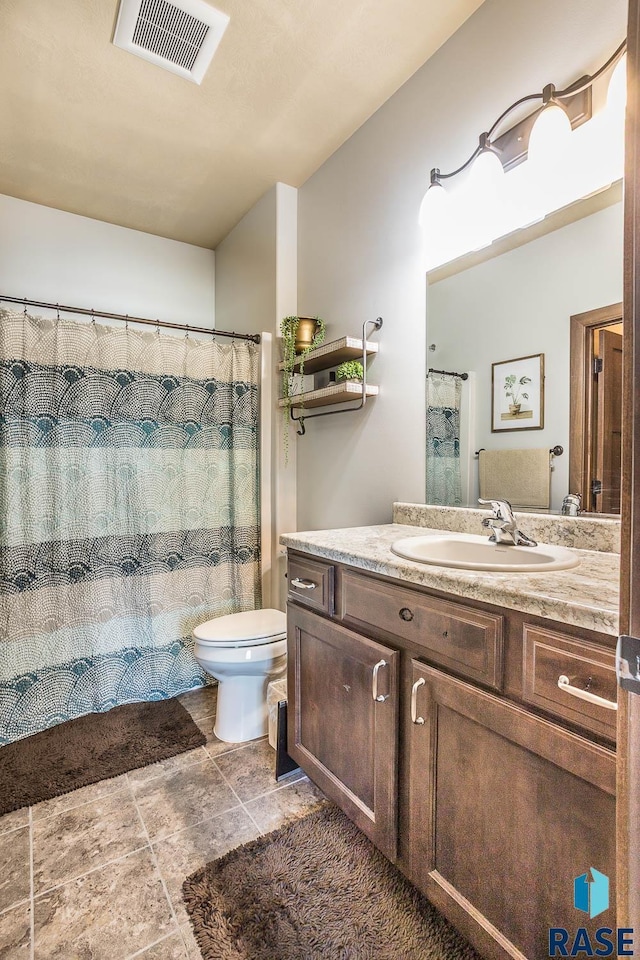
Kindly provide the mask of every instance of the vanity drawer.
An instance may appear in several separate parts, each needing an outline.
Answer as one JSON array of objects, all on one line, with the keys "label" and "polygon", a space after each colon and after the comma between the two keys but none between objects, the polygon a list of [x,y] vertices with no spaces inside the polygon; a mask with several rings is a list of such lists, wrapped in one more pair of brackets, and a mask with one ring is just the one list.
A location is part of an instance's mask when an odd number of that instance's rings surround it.
[{"label": "vanity drawer", "polygon": [[290,556],[288,564],[288,599],[330,615],[334,614],[334,591],[335,569],[333,565],[322,561],[305,557]]},{"label": "vanity drawer", "polygon": [[[583,641],[525,623],[523,630],[523,700],[573,724],[614,741],[616,734],[616,710],[599,703],[580,698],[574,691],[587,691],[610,703],[616,703],[617,689],[614,652]],[[560,687],[558,683],[560,677],[568,678],[569,686]]]},{"label": "vanity drawer", "polygon": [[501,616],[485,613],[454,603],[429,597],[412,589],[384,583],[345,570],[341,582],[342,619],[353,624],[384,632],[412,642],[423,648],[425,658],[466,678],[473,679],[497,690],[502,688],[503,629]]}]

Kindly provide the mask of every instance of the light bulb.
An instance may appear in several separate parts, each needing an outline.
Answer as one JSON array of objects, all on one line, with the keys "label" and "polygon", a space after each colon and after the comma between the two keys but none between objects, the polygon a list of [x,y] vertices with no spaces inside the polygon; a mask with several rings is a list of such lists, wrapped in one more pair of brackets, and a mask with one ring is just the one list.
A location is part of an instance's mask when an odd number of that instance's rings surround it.
[{"label": "light bulb", "polygon": [[542,110],[535,122],[530,135],[528,150],[528,164],[534,205],[543,216],[564,206],[572,192],[572,179],[575,174],[573,159],[571,123],[566,113],[559,105],[551,103]]},{"label": "light bulb", "polygon": [[429,185],[421,204],[419,214],[419,222],[422,229],[432,232],[432,224],[436,224],[446,213],[448,205],[448,199],[447,192],[440,183],[436,182]]},{"label": "light bulb", "polygon": [[530,135],[528,147],[528,159],[534,163],[555,162],[560,155],[562,150],[566,147],[572,131],[569,118],[563,108],[551,102],[540,113],[534,124]]},{"label": "light bulb", "polygon": [[504,172],[500,158],[491,150],[485,148],[473,162],[466,186],[465,195],[464,213],[469,232],[469,244],[472,249],[479,249],[489,244],[504,232],[505,211]]},{"label": "light bulb", "polygon": [[455,255],[453,250],[456,234],[451,199],[445,188],[440,183],[436,182],[430,185],[423,199],[419,214],[419,221],[423,236],[425,261],[427,269],[432,269],[452,259]]},{"label": "light bulb", "polygon": [[621,116],[624,120],[627,98],[627,57],[625,52],[616,66],[610,78],[607,97],[607,104],[606,108],[607,112]]},{"label": "light bulb", "polygon": [[625,127],[627,92],[627,58],[625,53],[620,60],[612,73],[609,83],[606,107],[603,113],[604,127],[603,136],[607,145],[607,156],[610,182],[621,178],[624,173],[625,143]]}]

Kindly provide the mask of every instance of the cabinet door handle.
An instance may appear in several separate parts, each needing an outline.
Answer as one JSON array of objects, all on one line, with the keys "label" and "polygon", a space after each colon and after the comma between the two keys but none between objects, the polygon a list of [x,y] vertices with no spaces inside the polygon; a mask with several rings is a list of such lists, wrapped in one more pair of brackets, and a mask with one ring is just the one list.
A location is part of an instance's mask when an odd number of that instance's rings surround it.
[{"label": "cabinet door handle", "polygon": [[575,697],[605,708],[611,710],[617,710],[618,706],[617,702],[601,697],[587,690],[581,689],[572,685],[569,679],[566,675],[561,675],[558,679],[557,684],[560,689],[569,694]]},{"label": "cabinet door handle", "polygon": [[399,615],[401,619],[408,622],[413,620],[414,616],[413,612],[407,607],[402,607],[399,612]]},{"label": "cabinet door handle", "polygon": [[296,578],[291,579],[291,586],[300,589],[307,590],[311,590],[315,589],[318,585],[314,582],[310,580],[303,578]]},{"label": "cabinet door handle", "polygon": [[417,694],[420,687],[425,684],[424,678],[420,678],[412,685],[411,696],[411,720],[413,724],[422,725],[425,723],[424,717],[417,717]]},{"label": "cabinet door handle", "polygon": [[378,673],[380,668],[388,665],[386,661],[382,659],[373,667],[372,684],[372,692],[373,700],[377,702],[383,702],[388,699],[389,695],[378,694]]}]

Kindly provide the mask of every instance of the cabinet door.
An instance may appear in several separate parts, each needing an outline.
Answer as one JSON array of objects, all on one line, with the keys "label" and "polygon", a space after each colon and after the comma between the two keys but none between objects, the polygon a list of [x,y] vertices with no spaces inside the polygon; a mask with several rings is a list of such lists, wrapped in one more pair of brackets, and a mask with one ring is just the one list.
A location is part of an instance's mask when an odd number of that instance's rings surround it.
[{"label": "cabinet door", "polygon": [[288,688],[289,712],[288,752],[328,796],[333,799],[389,858],[395,859],[397,837],[398,653],[390,648],[360,636],[315,614],[288,604]]},{"label": "cabinet door", "polygon": [[[412,666],[414,708],[409,747],[409,824],[410,866],[412,881],[472,940],[485,957],[539,958],[548,956],[549,927],[564,927],[575,935],[577,928],[615,927],[615,754],[491,694],[479,690],[414,660]],[[593,920],[574,908],[574,880],[593,868],[610,877],[610,909]]]}]

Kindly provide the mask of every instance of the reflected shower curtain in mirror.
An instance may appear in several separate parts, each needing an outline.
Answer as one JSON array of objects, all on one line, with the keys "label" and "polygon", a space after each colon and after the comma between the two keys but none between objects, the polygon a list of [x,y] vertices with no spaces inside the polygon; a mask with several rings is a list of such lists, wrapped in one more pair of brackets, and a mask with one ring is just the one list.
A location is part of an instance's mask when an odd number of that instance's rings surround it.
[{"label": "reflected shower curtain in mirror", "polygon": [[132,701],[163,699],[199,685],[205,680],[192,654],[191,629],[209,618],[259,606],[258,386],[259,348],[248,342],[220,343],[95,324],[46,319],[0,310],[0,744],[16,740],[65,720]]},{"label": "reflected shower curtain in mirror", "polygon": [[460,431],[461,382],[459,378],[446,375],[429,373],[427,377],[427,402],[426,479],[427,503],[436,505],[461,506]]}]

